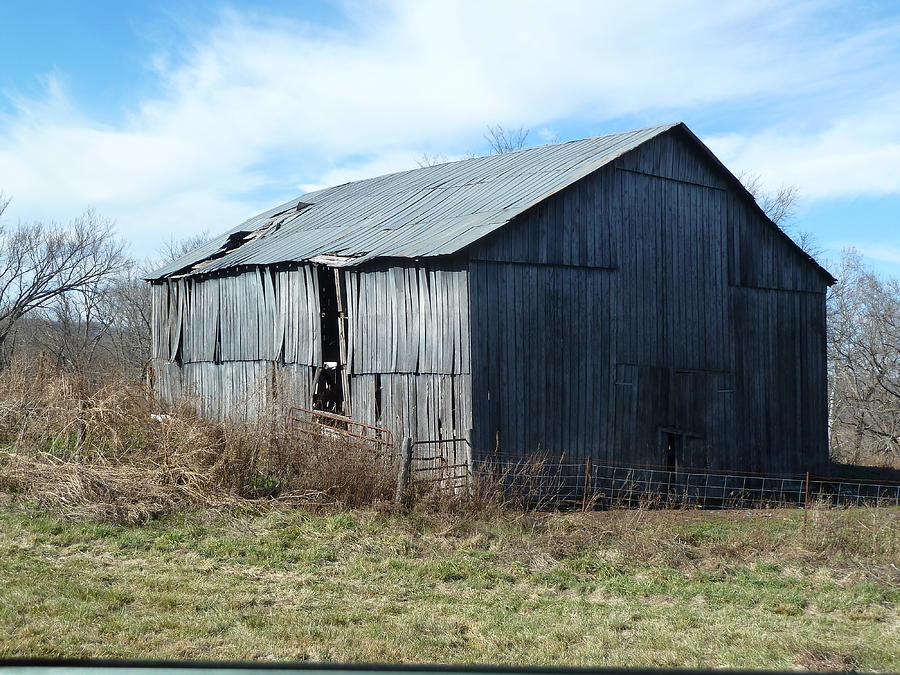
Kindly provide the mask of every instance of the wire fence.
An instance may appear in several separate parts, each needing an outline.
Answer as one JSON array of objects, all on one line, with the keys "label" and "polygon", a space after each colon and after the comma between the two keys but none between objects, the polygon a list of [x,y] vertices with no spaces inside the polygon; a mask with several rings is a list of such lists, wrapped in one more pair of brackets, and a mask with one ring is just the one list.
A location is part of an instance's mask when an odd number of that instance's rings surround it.
[{"label": "wire fence", "polygon": [[615,508],[646,506],[658,508],[706,508],[729,509],[796,507],[900,506],[900,483],[885,481],[868,481],[808,474],[770,474],[645,466],[625,466],[579,459],[536,457],[525,459],[493,457],[475,463],[472,471],[461,471],[456,465],[443,482],[434,472],[429,472],[427,479],[436,486],[452,486],[456,492],[468,485],[470,490],[478,483],[495,485],[507,495],[535,505],[548,507]]},{"label": "wire fence", "polygon": [[752,508],[797,507],[900,506],[900,482],[866,480],[809,474],[771,474],[678,467],[600,463],[590,458],[573,458],[545,455],[532,455],[525,458],[495,454],[474,461],[467,438],[412,441],[407,437],[396,447],[388,430],[329,413],[295,407],[291,409],[288,425],[294,433],[342,437],[369,450],[377,461],[397,464],[398,471],[397,500],[412,486],[418,489],[449,491],[460,496],[489,490],[536,508],[628,508],[632,507],[745,509]]}]

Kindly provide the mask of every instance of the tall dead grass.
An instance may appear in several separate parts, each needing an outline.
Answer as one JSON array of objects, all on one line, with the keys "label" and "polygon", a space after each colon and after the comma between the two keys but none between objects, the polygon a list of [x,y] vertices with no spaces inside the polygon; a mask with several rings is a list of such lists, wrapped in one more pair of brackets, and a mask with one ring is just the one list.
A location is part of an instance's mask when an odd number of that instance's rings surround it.
[{"label": "tall dead grass", "polygon": [[360,506],[391,497],[396,473],[390,462],[377,460],[367,447],[322,434],[293,435],[276,422],[275,413],[256,420],[223,422],[199,418],[189,400],[173,407],[162,404],[143,384],[113,373],[93,379],[55,367],[49,360],[18,361],[0,373],[0,489],[67,514],[106,517],[135,522],[145,521],[177,509],[263,504],[262,499],[290,502]]}]

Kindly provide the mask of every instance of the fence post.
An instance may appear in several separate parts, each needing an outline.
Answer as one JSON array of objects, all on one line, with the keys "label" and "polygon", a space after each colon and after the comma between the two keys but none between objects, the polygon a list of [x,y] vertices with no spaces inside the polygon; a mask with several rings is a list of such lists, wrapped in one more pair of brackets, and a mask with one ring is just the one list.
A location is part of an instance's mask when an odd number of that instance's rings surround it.
[{"label": "fence post", "polygon": [[466,472],[467,494],[470,498],[474,495],[475,487],[472,445],[473,429],[469,428],[467,433],[465,445],[466,459]]},{"label": "fence post", "polygon": [[806,471],[805,476],[804,499],[804,527],[807,523],[808,519],[809,489],[810,473]]},{"label": "fence post", "polygon": [[583,496],[582,511],[588,511],[589,496],[589,492],[591,485],[591,456],[587,456],[585,463],[585,470],[584,477]]},{"label": "fence post", "polygon": [[410,479],[410,471],[412,456],[412,439],[408,437],[403,437],[400,450],[400,458],[397,483],[395,494],[395,503],[401,503],[408,490]]}]

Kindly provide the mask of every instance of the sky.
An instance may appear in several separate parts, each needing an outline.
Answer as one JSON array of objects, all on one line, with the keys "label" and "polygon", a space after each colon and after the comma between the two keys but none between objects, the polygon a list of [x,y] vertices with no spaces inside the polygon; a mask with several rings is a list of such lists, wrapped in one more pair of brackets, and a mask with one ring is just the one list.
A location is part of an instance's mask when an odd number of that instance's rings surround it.
[{"label": "sky", "polygon": [[10,0],[0,3],[0,192],[13,199],[1,224],[37,221],[65,223],[90,208],[113,221],[135,257],[155,257],[165,242],[202,233],[217,234],[255,214],[312,189],[418,166],[424,153],[454,159],[488,151],[485,127],[527,128],[532,144],[562,141],[683,120],[735,174],[758,175],[767,189],[796,185],[800,199],[788,230],[812,233],[829,268],[847,246],[859,249],[870,265],[885,275],[900,276],[900,2],[736,1],[471,0],[269,1],[158,0],[154,2]]}]

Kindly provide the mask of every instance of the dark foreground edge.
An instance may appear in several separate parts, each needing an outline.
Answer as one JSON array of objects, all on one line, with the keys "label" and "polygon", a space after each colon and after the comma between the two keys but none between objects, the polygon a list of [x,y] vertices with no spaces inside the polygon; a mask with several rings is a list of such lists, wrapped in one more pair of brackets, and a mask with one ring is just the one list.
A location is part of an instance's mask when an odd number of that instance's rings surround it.
[{"label": "dark foreground edge", "polygon": [[[732,669],[686,669],[607,667],[601,668],[579,667],[494,666],[488,665],[432,665],[361,663],[259,662],[203,661],[100,659],[6,658],[0,658],[0,675],[5,671],[13,669],[24,675],[31,668],[45,670],[90,669],[127,672],[137,670],[155,670],[167,672],[183,669],[198,669],[228,671],[235,673],[261,670],[312,673],[320,672],[358,674],[370,672],[387,673],[457,673],[471,675],[482,673],[574,674],[619,675],[657,675],[664,673],[691,675],[796,675],[798,671],[775,671]],[[823,671],[837,673],[850,672],[859,673],[863,671]]]}]

